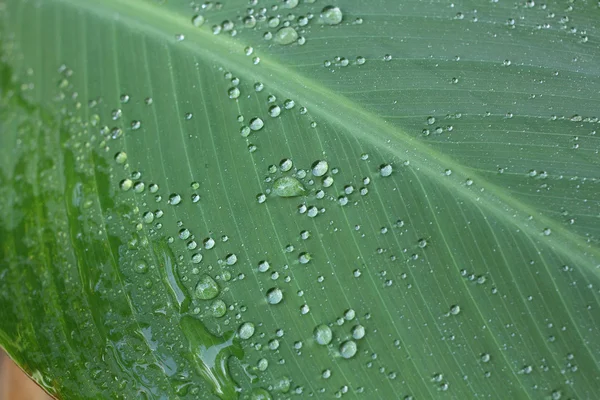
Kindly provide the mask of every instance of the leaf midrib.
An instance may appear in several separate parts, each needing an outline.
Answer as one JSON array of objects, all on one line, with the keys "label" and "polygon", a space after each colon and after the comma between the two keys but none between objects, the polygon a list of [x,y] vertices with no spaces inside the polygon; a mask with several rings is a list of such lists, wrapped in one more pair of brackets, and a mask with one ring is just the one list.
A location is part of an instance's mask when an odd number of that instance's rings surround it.
[{"label": "leaf midrib", "polygon": [[[401,128],[391,125],[370,111],[310,79],[262,54],[260,64],[256,67],[243,52],[247,44],[229,36],[213,34],[207,27],[195,28],[188,19],[169,10],[141,1],[100,0],[93,2],[74,0],[53,0],[57,2],[68,4],[78,9],[85,9],[106,19],[122,21],[132,28],[184,48],[192,53],[221,65],[228,69],[237,70],[255,81],[268,82],[271,87],[308,108],[309,112],[319,116],[340,127],[353,136],[391,154],[394,158],[410,160],[410,165],[418,171],[428,175],[431,179],[472,202],[477,202],[498,217],[511,222],[533,237],[542,235],[542,230],[548,228],[552,229],[552,235],[544,238],[552,249],[570,258],[600,279],[600,271],[594,266],[600,258],[600,250],[588,244],[584,238],[564,227],[556,221],[541,214],[531,207],[513,197],[503,188],[486,180],[472,169],[428,146]],[[469,188],[462,183],[469,177],[476,183]],[[176,33],[185,35],[185,41],[177,42],[175,38]],[[443,171],[449,168],[453,171],[452,177],[444,176]],[[329,113],[332,104],[335,104],[335,113]],[[535,220],[527,222],[529,216],[535,216]]]}]

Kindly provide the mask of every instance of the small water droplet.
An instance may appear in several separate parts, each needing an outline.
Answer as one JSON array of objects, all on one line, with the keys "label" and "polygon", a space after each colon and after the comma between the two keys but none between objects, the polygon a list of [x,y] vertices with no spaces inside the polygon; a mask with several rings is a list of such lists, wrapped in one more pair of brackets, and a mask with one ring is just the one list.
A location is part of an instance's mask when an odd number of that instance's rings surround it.
[{"label": "small water droplet", "polygon": [[351,340],[347,341],[346,341],[341,344],[339,350],[342,357],[347,359],[351,358],[355,356],[357,352],[357,346],[355,342]]},{"label": "small water droplet", "polygon": [[363,339],[366,333],[364,326],[360,325],[357,325],[352,328],[352,335],[353,339],[358,340]]},{"label": "small water droplet", "polygon": [[324,160],[319,160],[321,161],[316,161],[312,166],[312,173],[315,177],[319,177],[324,176],[327,172],[329,168],[328,162]]},{"label": "small water droplet", "polygon": [[258,117],[256,117],[252,119],[251,118],[249,126],[252,131],[257,131],[261,130],[264,126],[264,123],[262,119]]},{"label": "small water droplet", "polygon": [[379,171],[381,176],[384,177],[388,177],[392,174],[393,170],[393,168],[391,164],[385,164],[380,166],[380,170]]},{"label": "small water droplet", "polygon": [[230,99],[238,99],[241,93],[239,88],[237,87],[231,87],[228,91],[228,95]]},{"label": "small water droplet", "polygon": [[175,193],[174,193],[169,196],[169,200],[168,200],[170,205],[177,205],[181,203],[182,199],[180,195]]},{"label": "small water droplet", "polygon": [[147,272],[148,270],[148,265],[145,261],[141,260],[135,264],[134,270],[138,273],[143,274]]},{"label": "small water droplet", "polygon": [[336,25],[342,22],[343,14],[340,8],[335,6],[326,6],[321,10],[320,18],[323,23],[327,25]]},{"label": "small water droplet", "polygon": [[267,291],[267,302],[272,305],[275,305],[280,303],[283,299],[283,292],[278,288],[272,288]]},{"label": "small water droplet", "polygon": [[270,116],[274,118],[279,116],[281,114],[281,110],[280,106],[276,105],[270,106],[268,112]]},{"label": "small water droplet", "polygon": [[193,26],[198,27],[202,26],[204,24],[205,20],[204,16],[200,15],[196,15],[192,18],[192,22]]},{"label": "small water droplet", "polygon": [[306,264],[310,262],[311,260],[311,256],[309,253],[305,252],[302,253],[301,252],[298,258],[298,259],[301,264]]},{"label": "small water droplet", "polygon": [[332,340],[333,336],[332,331],[330,327],[324,324],[323,324],[316,326],[313,332],[314,337],[317,343],[321,345],[328,345]]},{"label": "small water droplet", "polygon": [[124,152],[119,152],[115,154],[114,158],[116,163],[119,164],[124,164],[127,160],[127,154]]},{"label": "small water droplet", "polygon": [[458,315],[459,314],[461,310],[459,305],[453,305],[450,309],[450,314],[454,315]]}]

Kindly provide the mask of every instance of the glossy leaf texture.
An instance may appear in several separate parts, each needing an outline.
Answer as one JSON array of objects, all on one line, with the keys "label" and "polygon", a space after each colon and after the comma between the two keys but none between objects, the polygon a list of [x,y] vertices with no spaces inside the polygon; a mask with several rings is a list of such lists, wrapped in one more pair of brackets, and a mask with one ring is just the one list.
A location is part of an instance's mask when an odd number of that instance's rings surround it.
[{"label": "glossy leaf texture", "polygon": [[600,9],[597,2],[416,1],[226,0],[215,2],[120,0],[2,0],[0,98],[0,343],[36,381],[57,398],[239,399],[336,398],[403,399],[593,399],[600,393],[600,163],[599,159]]}]

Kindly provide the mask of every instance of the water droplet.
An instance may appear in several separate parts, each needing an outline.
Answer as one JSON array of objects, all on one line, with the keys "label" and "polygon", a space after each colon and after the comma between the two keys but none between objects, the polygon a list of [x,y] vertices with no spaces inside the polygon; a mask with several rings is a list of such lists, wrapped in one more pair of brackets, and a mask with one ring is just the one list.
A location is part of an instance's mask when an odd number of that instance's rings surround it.
[{"label": "water droplet", "polygon": [[239,327],[238,334],[241,339],[246,340],[250,338],[254,335],[255,331],[255,327],[253,323],[249,322],[245,322]]},{"label": "water droplet", "polygon": [[482,353],[484,354],[481,354],[481,361],[485,363],[489,362],[491,358],[490,354],[486,353]]},{"label": "water droplet", "polygon": [[256,117],[252,119],[251,118],[249,126],[251,130],[255,131],[259,131],[260,130],[264,127],[264,123],[262,119],[258,117]]},{"label": "water droplet", "polygon": [[237,87],[231,87],[228,91],[228,95],[230,99],[238,99],[241,93],[239,88]]},{"label": "water droplet", "polygon": [[232,265],[236,264],[237,260],[237,256],[234,254],[228,254],[225,260],[227,265],[231,266]]},{"label": "water droplet", "polygon": [[300,181],[293,177],[285,176],[279,178],[274,182],[272,190],[274,194],[280,197],[295,197],[300,196],[304,194],[306,190]]},{"label": "water droplet", "polygon": [[204,16],[200,15],[196,15],[192,18],[192,22],[193,26],[198,27],[202,26],[204,24],[205,20]]},{"label": "water droplet", "polygon": [[258,268],[259,272],[265,272],[269,270],[270,266],[268,262],[266,261],[261,261],[260,263],[259,261]]},{"label": "water droplet", "polygon": [[339,350],[342,357],[348,359],[354,357],[357,352],[357,346],[355,342],[351,340],[348,341],[344,342],[343,342],[340,346]]},{"label": "water droplet", "polygon": [[352,328],[352,335],[353,339],[358,340],[364,338],[366,331],[365,333],[365,328],[361,325],[357,325]]},{"label": "water droplet", "polygon": [[115,154],[114,158],[116,163],[118,164],[122,164],[126,163],[127,159],[127,154],[124,152],[119,152]]},{"label": "water droplet", "polygon": [[200,253],[196,253],[191,257],[192,263],[197,264],[201,262],[203,258],[203,255]]},{"label": "water droplet", "polygon": [[310,262],[311,258],[312,258],[310,254],[306,252],[302,252],[304,253],[300,253],[298,259],[301,264],[306,264]]},{"label": "water droplet", "polygon": [[278,288],[272,288],[267,291],[267,300],[269,304],[274,305],[278,304],[282,301],[283,297],[283,292]]},{"label": "water droplet", "polygon": [[333,6],[326,6],[321,12],[320,17],[322,22],[327,25],[336,25],[342,22],[343,14],[339,7]]},{"label": "water droplet", "polygon": [[317,343],[321,345],[327,345],[331,342],[333,337],[331,328],[324,324],[323,324],[316,326],[313,332],[314,337]]},{"label": "water droplet", "polygon": [[393,171],[393,168],[391,164],[385,164],[380,166],[380,175],[383,177],[387,177],[391,175]]},{"label": "water droplet", "polygon": [[154,213],[150,211],[143,213],[142,219],[144,223],[149,224],[153,222],[155,217]]},{"label": "water droplet", "polygon": [[279,116],[281,114],[281,110],[280,106],[276,105],[274,105],[270,107],[268,111],[269,115],[274,118]]},{"label": "water droplet", "polygon": [[207,250],[214,248],[216,243],[214,239],[212,238],[206,238],[203,242],[205,249],[209,249]]},{"label": "water droplet", "polygon": [[174,193],[169,196],[169,200],[168,200],[170,205],[177,205],[181,203],[182,199],[180,195]]},{"label": "water droplet", "polygon": [[324,176],[327,172],[329,168],[328,162],[324,160],[322,160],[315,162],[312,166],[312,173],[315,177],[319,177]]},{"label": "water droplet", "polygon": [[142,260],[141,260],[136,263],[134,268],[135,272],[142,274],[146,273],[148,270],[148,266],[146,262]]},{"label": "water droplet", "polygon": [[288,45],[294,43],[298,38],[298,34],[296,30],[292,27],[283,27],[276,32],[274,39],[275,43],[282,45]]},{"label": "water droplet", "polygon": [[217,318],[219,318],[225,315],[227,310],[227,308],[225,302],[219,299],[217,299],[212,302],[210,306],[210,310],[213,316]]},{"label": "water droplet", "polygon": [[120,181],[119,186],[121,190],[126,191],[130,190],[133,185],[133,181],[130,179],[127,178]]},{"label": "water droplet", "polygon": [[142,182],[136,182],[133,187],[134,192],[138,193],[142,193],[143,192],[145,188],[145,184]]},{"label": "water droplet", "polygon": [[197,297],[202,300],[209,300],[215,298],[219,293],[219,288],[217,284],[213,278],[208,275],[203,275],[198,282],[196,286],[195,291]]},{"label": "water droplet", "polygon": [[299,0],[283,0],[284,5],[285,7],[290,9],[294,8],[299,4]]},{"label": "water droplet", "polygon": [[291,159],[285,159],[280,162],[280,167],[281,171],[286,172],[290,171],[292,169],[293,165],[293,163]]},{"label": "water droplet", "polygon": [[454,315],[458,315],[459,314],[461,310],[459,305],[453,305],[450,310],[450,314]]}]

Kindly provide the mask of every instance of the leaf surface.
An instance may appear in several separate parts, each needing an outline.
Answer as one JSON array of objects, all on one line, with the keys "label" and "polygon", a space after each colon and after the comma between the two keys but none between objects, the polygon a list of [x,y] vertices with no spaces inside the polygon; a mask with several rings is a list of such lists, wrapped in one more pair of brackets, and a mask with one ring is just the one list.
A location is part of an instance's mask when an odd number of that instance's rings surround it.
[{"label": "leaf surface", "polygon": [[600,245],[598,106],[600,102],[599,6],[595,3],[436,2],[381,0],[250,2],[239,0],[199,4],[184,1],[102,0],[2,0],[1,11],[0,182],[0,344],[41,385],[57,398],[376,398],[380,399],[561,398],[592,399],[600,390]]}]

